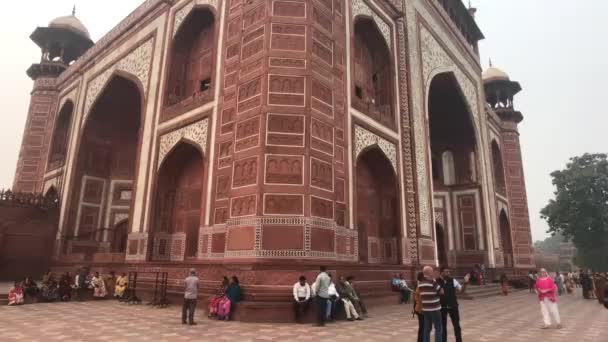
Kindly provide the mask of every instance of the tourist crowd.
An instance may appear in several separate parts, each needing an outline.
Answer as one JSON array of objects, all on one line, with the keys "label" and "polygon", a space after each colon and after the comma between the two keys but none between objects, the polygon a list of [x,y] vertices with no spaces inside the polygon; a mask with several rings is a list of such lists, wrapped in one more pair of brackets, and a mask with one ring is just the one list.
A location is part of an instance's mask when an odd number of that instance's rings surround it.
[{"label": "tourist crowd", "polygon": [[101,277],[98,271],[91,275],[88,269],[84,268],[78,270],[74,278],[69,272],[59,275],[55,275],[51,271],[47,271],[43,276],[40,285],[31,277],[27,277],[22,281],[16,281],[9,290],[8,295],[8,305],[19,305],[29,303],[44,302],[69,301],[73,299],[80,300],[84,300],[91,296],[96,299],[113,298],[124,300],[127,287],[128,287],[128,278],[124,272],[116,278],[115,272],[111,272],[107,277]]}]

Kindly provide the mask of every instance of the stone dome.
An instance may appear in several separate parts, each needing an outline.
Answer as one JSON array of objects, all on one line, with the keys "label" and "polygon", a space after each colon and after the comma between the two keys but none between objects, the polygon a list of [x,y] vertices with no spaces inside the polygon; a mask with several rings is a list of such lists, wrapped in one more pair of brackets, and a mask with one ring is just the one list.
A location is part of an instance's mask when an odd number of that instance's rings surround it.
[{"label": "stone dome", "polygon": [[492,66],[482,73],[482,78],[484,82],[495,81],[509,81],[510,79],[507,73],[497,68]]},{"label": "stone dome", "polygon": [[90,35],[87,29],[78,18],[73,15],[68,15],[70,16],[65,16],[59,17],[53,20],[49,23],[49,27],[54,28],[58,28],[67,29],[73,32],[80,34],[89,39],[90,39]]}]

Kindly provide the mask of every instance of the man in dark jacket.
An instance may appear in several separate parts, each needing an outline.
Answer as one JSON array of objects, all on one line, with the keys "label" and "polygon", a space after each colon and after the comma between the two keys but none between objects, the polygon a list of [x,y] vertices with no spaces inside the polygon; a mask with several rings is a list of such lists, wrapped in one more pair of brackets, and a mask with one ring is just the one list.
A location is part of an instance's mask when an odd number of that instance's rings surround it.
[{"label": "man in dark jacket", "polygon": [[442,323],[444,328],[442,331],[442,341],[447,342],[447,317],[450,316],[454,330],[455,338],[457,342],[461,342],[462,338],[458,305],[457,296],[457,292],[464,293],[469,282],[470,276],[468,273],[465,277],[463,286],[456,279],[452,278],[450,270],[446,265],[440,268],[440,277],[436,280],[443,290],[443,295],[440,295]]}]

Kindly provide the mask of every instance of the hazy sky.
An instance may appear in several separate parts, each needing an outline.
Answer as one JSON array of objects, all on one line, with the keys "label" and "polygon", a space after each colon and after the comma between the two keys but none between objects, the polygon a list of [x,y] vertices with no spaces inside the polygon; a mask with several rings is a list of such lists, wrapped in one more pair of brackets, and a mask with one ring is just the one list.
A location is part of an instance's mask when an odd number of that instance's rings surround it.
[{"label": "hazy sky", "polygon": [[[492,58],[494,65],[509,73],[512,79],[519,81],[524,89],[515,99],[515,104],[525,117],[520,129],[533,237],[539,239],[544,237],[547,226],[539,217],[538,212],[552,196],[553,189],[549,173],[564,166],[570,157],[587,152],[608,152],[608,117],[601,101],[607,95],[605,82],[608,78],[608,48],[605,43],[608,32],[608,1],[594,0],[474,0],[472,4],[478,8],[477,21],[487,39],[481,42],[482,62],[486,68],[488,58]],[[28,37],[37,26],[43,26],[55,17],[70,14],[74,2],[77,7],[77,15],[89,29],[93,40],[97,40],[137,6],[142,0],[106,0],[102,1],[80,0],[32,0],[28,1],[7,1],[0,13],[0,38],[4,52],[0,58],[0,99],[4,109],[0,121],[3,132],[0,136],[0,188],[11,186],[28,106],[32,82],[24,71],[41,56],[39,49]]]}]

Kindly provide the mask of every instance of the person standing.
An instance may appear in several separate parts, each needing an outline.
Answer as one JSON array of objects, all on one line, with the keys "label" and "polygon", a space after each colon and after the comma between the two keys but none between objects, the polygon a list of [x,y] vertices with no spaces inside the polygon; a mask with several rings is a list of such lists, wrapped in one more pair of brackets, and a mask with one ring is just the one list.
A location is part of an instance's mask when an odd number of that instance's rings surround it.
[{"label": "person standing", "polygon": [[449,316],[453,326],[456,342],[462,342],[462,337],[460,323],[459,308],[457,298],[457,293],[464,293],[469,282],[470,276],[467,274],[464,279],[464,285],[462,285],[455,279],[451,277],[451,270],[446,266],[442,266],[440,272],[440,277],[436,280],[443,290],[443,295],[440,296],[442,325],[443,328],[442,333],[442,341],[447,342],[447,317]]},{"label": "person standing", "polygon": [[199,283],[199,279],[196,275],[196,272],[194,268],[192,268],[188,277],[184,281],[185,290],[184,293],[184,300],[182,310],[182,324],[196,325],[197,323],[194,322],[194,314],[197,302]]},{"label": "person standing", "polygon": [[504,296],[508,296],[508,279],[505,273],[502,273],[500,277],[501,291],[502,295]]},{"label": "person standing", "polygon": [[317,326],[325,326],[326,318],[326,312],[327,302],[329,298],[329,287],[331,279],[326,272],[326,266],[320,266],[320,272],[317,277],[315,282],[316,284],[315,291],[316,289],[316,298],[317,322]]},{"label": "person standing", "polygon": [[540,304],[544,325],[540,328],[547,329],[551,326],[551,315],[555,321],[557,330],[561,328],[561,322],[557,304],[555,294],[557,287],[552,279],[548,275],[546,269],[541,268],[539,277],[536,281],[536,290]]},{"label": "person standing", "polygon": [[[422,309],[422,305],[421,288],[417,286],[414,296],[414,307],[413,314],[417,315],[418,321],[418,327],[417,342],[423,342],[424,324],[424,318]],[[424,274],[420,271],[417,276],[417,281],[419,285],[424,279]]]},{"label": "person standing", "polygon": [[443,290],[433,277],[433,268],[429,266],[425,266],[423,269],[424,279],[418,283],[418,287],[422,301],[422,309],[424,320],[424,325],[423,342],[430,342],[430,338],[432,327],[435,326],[435,342],[442,342],[443,329],[441,311],[440,295],[443,294]]},{"label": "person standing", "polygon": [[400,299],[400,304],[403,304],[408,302],[410,297],[410,292],[413,292],[412,291],[408,286],[403,274],[399,274],[399,282],[398,287],[399,285]]},{"label": "person standing", "polygon": [[560,296],[562,296],[564,292],[564,289],[563,278],[559,272],[558,273],[557,271],[556,276],[554,281],[557,287],[559,297]]},{"label": "person standing", "polygon": [[311,292],[310,285],[306,281],[306,277],[303,275],[300,277],[298,282],[294,284],[293,288],[294,306],[295,318],[297,323],[301,323],[301,319],[307,310],[311,296]]},{"label": "person standing", "polygon": [[226,290],[226,296],[230,303],[228,312],[225,312],[225,309],[219,312],[218,316],[224,316],[225,320],[227,321],[231,319],[232,315],[236,309],[237,305],[241,300],[241,289],[239,279],[234,275],[230,278],[230,282]]},{"label": "person standing", "polygon": [[534,274],[532,270],[530,270],[528,274],[529,288],[529,292],[532,293],[534,292],[535,284],[535,279]]}]

